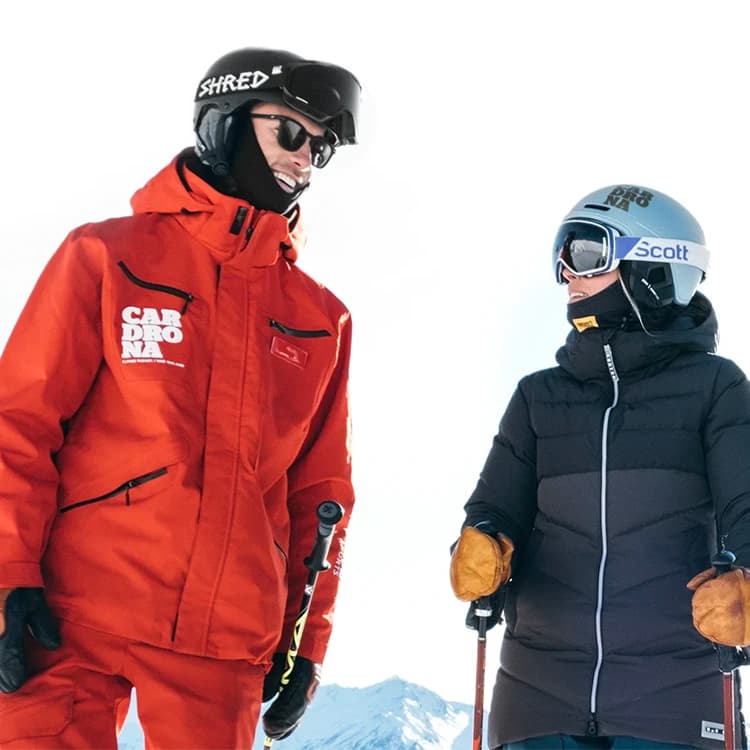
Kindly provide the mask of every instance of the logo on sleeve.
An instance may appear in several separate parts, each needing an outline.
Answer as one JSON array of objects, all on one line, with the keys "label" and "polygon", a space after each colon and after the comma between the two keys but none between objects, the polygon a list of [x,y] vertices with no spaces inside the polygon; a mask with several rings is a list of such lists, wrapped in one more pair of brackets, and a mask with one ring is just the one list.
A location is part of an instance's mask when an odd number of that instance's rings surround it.
[{"label": "logo on sleeve", "polygon": [[181,313],[175,309],[128,306],[122,309],[121,318],[122,322],[121,353],[123,364],[146,363],[165,364],[183,368],[185,363],[174,361],[170,356],[170,347],[183,341],[184,336],[181,321]]}]

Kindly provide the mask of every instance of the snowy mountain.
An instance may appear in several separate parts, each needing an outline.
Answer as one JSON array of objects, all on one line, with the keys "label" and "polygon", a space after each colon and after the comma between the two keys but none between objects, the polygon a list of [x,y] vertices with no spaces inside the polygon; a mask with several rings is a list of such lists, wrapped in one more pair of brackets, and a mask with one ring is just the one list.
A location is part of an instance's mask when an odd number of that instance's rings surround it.
[{"label": "snowy mountain", "polygon": [[[364,688],[347,688],[336,685],[324,685],[319,688],[315,700],[295,733],[285,740],[273,744],[274,750],[404,750],[464,750],[471,745],[473,707],[467,704],[445,701],[433,692],[396,677]],[[143,737],[132,709],[119,740],[119,750],[143,750]],[[261,729],[251,750],[261,750],[264,738]]]}]

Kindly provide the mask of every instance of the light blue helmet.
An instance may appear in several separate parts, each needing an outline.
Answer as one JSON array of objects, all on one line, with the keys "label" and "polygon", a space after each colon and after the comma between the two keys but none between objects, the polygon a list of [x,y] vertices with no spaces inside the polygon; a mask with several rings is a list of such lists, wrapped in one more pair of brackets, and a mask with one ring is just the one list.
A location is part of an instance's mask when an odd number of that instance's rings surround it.
[{"label": "light blue helmet", "polygon": [[[609,271],[619,267],[624,282],[639,307],[658,308],[674,304],[684,306],[688,304],[705,275],[709,260],[703,232],[696,219],[679,203],[665,194],[653,189],[634,185],[611,185],[592,192],[576,203],[563,220],[563,225],[580,220],[614,229],[612,257],[607,266]],[[560,281],[559,265],[556,260],[556,273]]]}]

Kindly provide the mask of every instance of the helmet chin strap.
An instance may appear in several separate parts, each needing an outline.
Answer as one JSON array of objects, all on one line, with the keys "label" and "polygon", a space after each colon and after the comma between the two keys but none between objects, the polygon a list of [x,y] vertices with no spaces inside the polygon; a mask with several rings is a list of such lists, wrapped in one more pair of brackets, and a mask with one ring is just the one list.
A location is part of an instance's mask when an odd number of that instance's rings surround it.
[{"label": "helmet chin strap", "polygon": [[624,294],[637,318],[642,329],[647,336],[655,337],[655,334],[648,330],[644,322],[640,311],[637,305],[625,283],[621,273],[618,273],[618,281],[620,284]]}]

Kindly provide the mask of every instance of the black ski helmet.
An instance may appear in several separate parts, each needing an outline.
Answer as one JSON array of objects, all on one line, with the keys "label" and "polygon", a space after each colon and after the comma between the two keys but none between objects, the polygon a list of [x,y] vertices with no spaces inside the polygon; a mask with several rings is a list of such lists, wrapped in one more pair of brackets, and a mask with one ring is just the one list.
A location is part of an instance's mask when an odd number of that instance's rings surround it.
[{"label": "black ski helmet", "polygon": [[219,176],[227,176],[236,135],[232,131],[234,112],[253,101],[271,102],[285,105],[329,129],[335,135],[339,145],[356,144],[358,110],[361,87],[355,76],[344,68],[332,64],[305,59],[288,51],[251,47],[233,51],[219,58],[208,70],[198,86],[195,97],[193,126],[196,137],[195,151],[201,161]]}]

